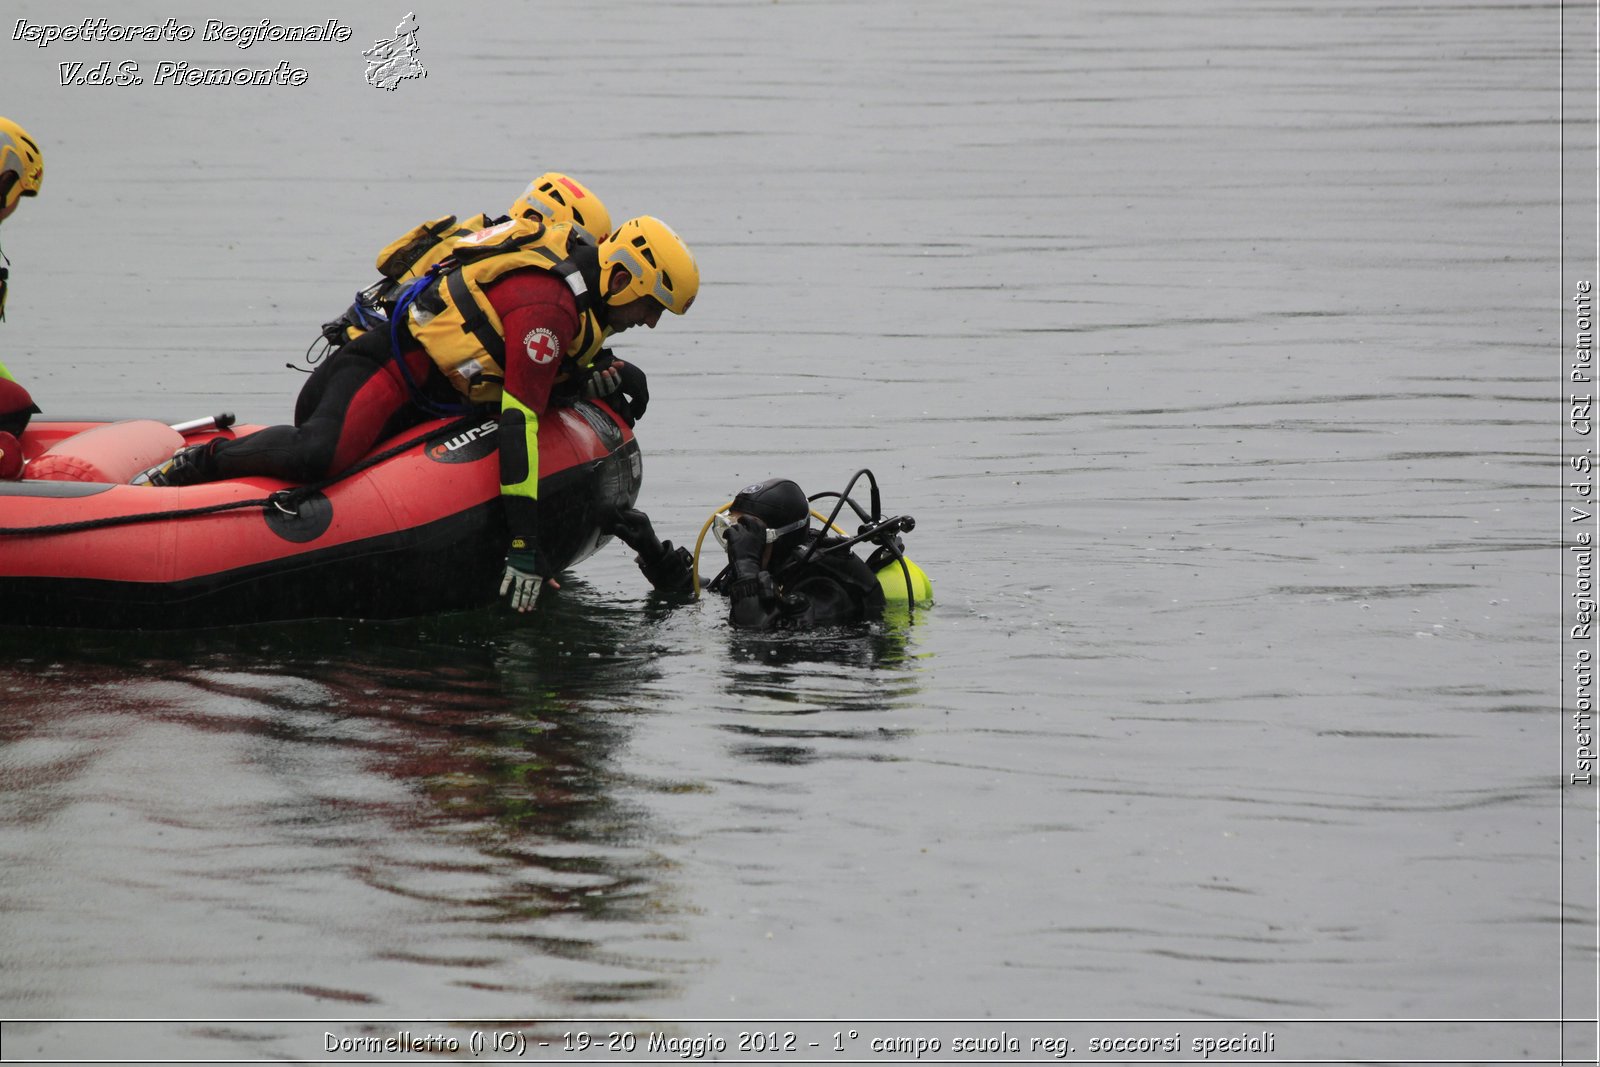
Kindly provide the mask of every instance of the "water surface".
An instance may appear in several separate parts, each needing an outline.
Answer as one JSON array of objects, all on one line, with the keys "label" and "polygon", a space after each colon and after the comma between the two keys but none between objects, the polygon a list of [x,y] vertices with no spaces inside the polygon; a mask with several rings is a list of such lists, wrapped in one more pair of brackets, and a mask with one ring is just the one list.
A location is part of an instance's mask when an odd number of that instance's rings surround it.
[{"label": "water surface", "polygon": [[[652,599],[620,548],[585,563],[531,621],[489,612],[384,626],[335,622],[168,637],[10,634],[0,661],[0,1012],[11,1018],[1544,1019],[1559,1017],[1563,958],[1592,973],[1593,898],[1562,899],[1559,618],[1555,310],[1558,6],[783,2],[562,8],[497,3],[417,13],[427,77],[385,93],[362,84],[359,51],[405,13],[344,13],[352,43],[188,49],[181,59],[306,65],[299,89],[61,88],[58,60],[162,57],[163,46],[0,46],[0,86],[50,155],[46,191],[5,226],[15,279],[4,357],[50,412],[185,417],[229,406],[249,421],[285,419],[302,378],[285,368],[368,277],[375,249],[420,218],[506,205],[533,173],[563,168],[601,192],[615,217],[659,213],[695,247],[704,286],[691,315],[617,344],[652,373],[643,506],[680,543],[740,486],[775,473],[834,490],[862,465],[878,472],[888,508],[918,518],[908,549],[933,575],[939,604],[911,625],[773,640],[731,634],[714,603],[674,609]],[[164,1030],[150,1055],[313,1056],[280,1025]],[[1290,1050],[1299,1055],[1450,1056],[1438,1026],[1400,1025]],[[106,1030],[49,1023],[24,1032],[66,1055],[121,1055]],[[1558,1055],[1548,1026],[1497,1030],[1521,1054]],[[282,3],[235,17],[321,20],[323,9]],[[161,13],[200,24],[210,12],[179,2]],[[14,15],[49,22],[53,6],[23,0]]]}]

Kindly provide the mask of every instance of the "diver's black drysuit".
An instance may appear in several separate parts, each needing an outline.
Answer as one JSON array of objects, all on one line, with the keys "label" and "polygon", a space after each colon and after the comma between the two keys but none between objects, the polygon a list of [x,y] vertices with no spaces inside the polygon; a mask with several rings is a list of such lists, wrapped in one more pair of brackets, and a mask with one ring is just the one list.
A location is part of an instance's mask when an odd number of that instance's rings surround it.
[{"label": "diver's black drysuit", "polygon": [[[785,538],[773,545],[773,554],[764,568],[761,562],[765,541],[764,530],[742,521],[730,528],[727,551],[729,563],[706,587],[729,597],[729,622],[736,627],[756,630],[805,629],[854,623],[882,617],[885,604],[884,593],[873,571],[849,549],[827,549],[843,540],[811,529],[793,539]],[[639,554],[635,560],[653,587],[662,592],[685,593],[691,589],[693,561],[688,549],[657,540],[645,513],[633,510],[619,516],[614,532]]]}]

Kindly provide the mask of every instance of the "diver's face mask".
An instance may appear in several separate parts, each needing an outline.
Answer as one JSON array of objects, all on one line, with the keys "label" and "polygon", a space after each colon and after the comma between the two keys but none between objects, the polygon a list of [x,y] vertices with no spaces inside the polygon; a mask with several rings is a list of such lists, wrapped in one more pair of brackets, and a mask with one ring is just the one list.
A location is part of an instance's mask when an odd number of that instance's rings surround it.
[{"label": "diver's face mask", "polygon": [[[738,523],[738,516],[743,514],[724,511],[714,515],[712,521],[712,531],[718,542],[725,550],[728,545],[729,530]],[[768,526],[765,530],[765,543],[770,546],[786,535],[807,528],[811,517],[808,515],[792,523],[779,527]]]}]

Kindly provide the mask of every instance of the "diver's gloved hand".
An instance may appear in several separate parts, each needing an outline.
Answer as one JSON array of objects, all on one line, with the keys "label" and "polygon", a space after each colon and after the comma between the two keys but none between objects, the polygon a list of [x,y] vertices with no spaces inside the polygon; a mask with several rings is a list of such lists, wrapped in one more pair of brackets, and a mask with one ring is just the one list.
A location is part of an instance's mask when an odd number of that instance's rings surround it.
[{"label": "diver's gloved hand", "polygon": [[643,416],[649,401],[649,393],[646,373],[635,364],[622,361],[618,361],[613,365],[620,368],[620,391],[627,399],[626,405],[617,405],[619,413],[630,426]]},{"label": "diver's gloved hand", "polygon": [[536,545],[530,547],[520,538],[513,541],[512,546],[507,555],[506,567],[500,589],[500,596],[508,596],[510,607],[521,613],[533,611],[545,583],[554,588],[559,588],[559,584],[549,577],[551,571]]},{"label": "diver's gloved hand", "polygon": [[744,515],[727,530],[726,546],[729,559],[737,576],[745,577],[747,572],[752,575],[759,570],[761,556],[767,544],[765,525],[752,515]]},{"label": "diver's gloved hand", "polygon": [[639,509],[620,509],[614,517],[609,530],[638,554],[642,563],[652,563],[661,556],[664,550],[663,545],[654,530],[648,515]]},{"label": "diver's gloved hand", "polygon": [[766,525],[753,516],[743,515],[738,522],[728,528],[725,542],[730,563],[731,574],[727,589],[730,600],[730,619],[737,625],[751,625],[750,620],[765,613],[765,605],[776,596],[772,576],[762,570],[761,558],[768,543]]}]

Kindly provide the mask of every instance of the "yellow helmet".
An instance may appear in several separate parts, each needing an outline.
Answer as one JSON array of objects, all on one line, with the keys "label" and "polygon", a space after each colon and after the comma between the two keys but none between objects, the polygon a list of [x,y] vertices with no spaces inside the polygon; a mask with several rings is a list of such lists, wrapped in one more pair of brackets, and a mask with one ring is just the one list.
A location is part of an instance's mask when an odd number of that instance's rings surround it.
[{"label": "yellow helmet", "polygon": [[0,197],[0,210],[9,213],[24,195],[36,196],[41,186],[43,173],[42,154],[37,144],[20,126],[8,119],[0,117]]},{"label": "yellow helmet", "polygon": [[511,207],[510,215],[515,218],[540,217],[549,224],[570,223],[597,242],[603,240],[610,231],[610,216],[601,200],[575,179],[557,172],[549,172],[534,179]]},{"label": "yellow helmet", "polygon": [[650,216],[641,216],[625,222],[600,245],[601,290],[608,293],[613,266],[625,268],[631,276],[629,284],[616,294],[606,296],[607,304],[620,305],[642,297],[654,297],[664,308],[680,315],[686,312],[697,295],[700,276],[693,254],[679,236],[665,222]]}]

